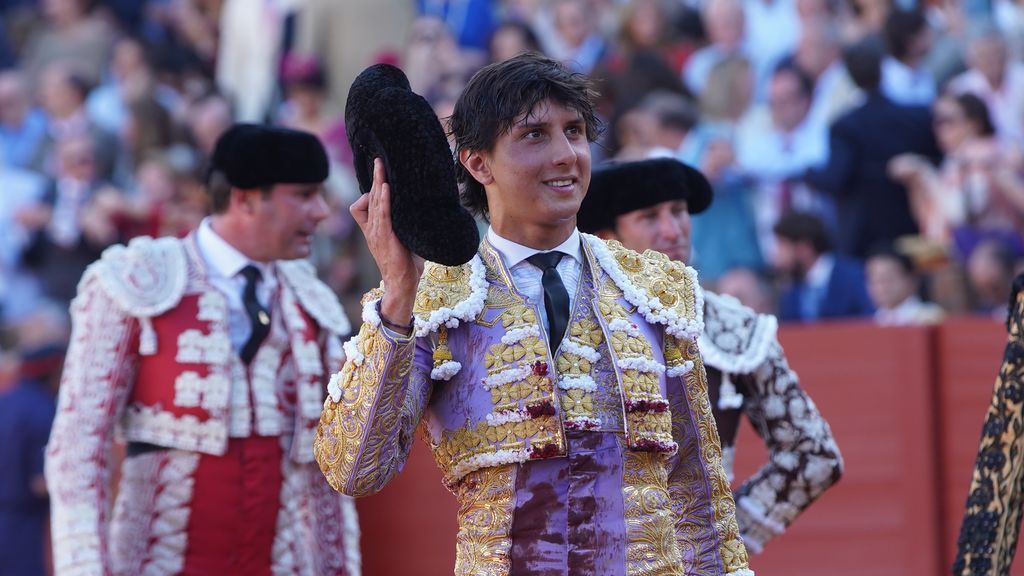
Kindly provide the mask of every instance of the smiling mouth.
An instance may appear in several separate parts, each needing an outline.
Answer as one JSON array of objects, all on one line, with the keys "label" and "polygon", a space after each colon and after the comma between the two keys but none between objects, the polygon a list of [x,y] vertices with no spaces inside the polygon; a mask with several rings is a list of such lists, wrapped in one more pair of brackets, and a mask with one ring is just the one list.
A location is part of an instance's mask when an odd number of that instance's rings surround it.
[{"label": "smiling mouth", "polygon": [[576,182],[576,178],[563,178],[561,179],[556,179],[544,181],[544,184],[548,186],[553,188],[564,189],[568,189],[573,187]]}]

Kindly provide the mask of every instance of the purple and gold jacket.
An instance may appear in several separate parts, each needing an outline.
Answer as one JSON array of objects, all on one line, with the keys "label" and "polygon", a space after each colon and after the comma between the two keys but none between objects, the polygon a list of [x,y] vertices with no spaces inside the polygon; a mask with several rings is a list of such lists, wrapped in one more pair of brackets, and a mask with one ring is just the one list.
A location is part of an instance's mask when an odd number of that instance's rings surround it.
[{"label": "purple and gold jacket", "polygon": [[702,298],[693,269],[651,251],[640,254],[584,234],[582,274],[565,338],[552,357],[538,310],[517,291],[499,253],[485,241],[473,261],[456,268],[427,263],[415,301],[415,337],[401,338],[381,327],[376,305],[383,292],[379,288],[365,297],[361,332],[345,345],[347,359],[342,371],[332,379],[315,443],[315,456],[332,487],[348,495],[361,496],[379,491],[403,466],[418,426],[430,444],[445,481],[460,502],[456,575],[563,574],[638,575],[642,574],[751,575],[735,517],[735,506],[726,476],[697,341],[702,331]]}]

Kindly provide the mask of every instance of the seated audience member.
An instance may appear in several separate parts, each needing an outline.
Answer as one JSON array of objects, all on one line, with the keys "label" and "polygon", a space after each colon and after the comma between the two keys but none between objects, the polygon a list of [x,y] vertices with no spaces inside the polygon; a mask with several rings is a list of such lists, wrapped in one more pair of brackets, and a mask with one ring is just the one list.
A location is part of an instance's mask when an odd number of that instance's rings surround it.
[{"label": "seated audience member", "polygon": [[967,275],[969,290],[974,299],[973,308],[976,313],[991,316],[1001,321],[1005,319],[1008,311],[1007,304],[1016,267],[1016,260],[1013,252],[1005,243],[993,239],[984,241],[975,248],[967,262]]},{"label": "seated audience member", "polygon": [[941,321],[944,315],[942,308],[933,303],[923,301],[919,295],[921,284],[914,263],[911,258],[888,245],[884,245],[877,248],[870,253],[866,262],[865,269],[867,280],[867,290],[876,309],[875,322],[884,326],[933,324]]},{"label": "seated audience member", "polygon": [[42,154],[42,150],[48,137],[46,116],[42,110],[33,106],[25,76],[20,71],[8,70],[0,73],[0,161],[7,166],[23,169],[29,168],[33,161]]},{"label": "seated audience member", "polygon": [[975,95],[967,93],[958,95],[947,94],[937,100],[934,107],[934,130],[936,139],[944,155],[943,163],[937,171],[926,158],[913,154],[901,154],[889,163],[888,172],[907,186],[914,215],[924,236],[930,240],[947,245],[954,243],[966,260],[974,246],[987,237],[1002,235],[1018,247],[1024,247],[1021,233],[1024,229],[1024,181],[1018,173],[1019,160],[1013,150],[996,137],[996,131],[986,104]]},{"label": "seated audience member", "polygon": [[782,321],[811,322],[824,319],[865,316],[873,313],[874,309],[865,287],[864,274],[861,263],[833,251],[831,240],[821,220],[811,215],[793,212],[783,216],[775,226],[776,252],[774,260],[777,270],[789,279],[789,283],[781,294],[779,317]]},{"label": "seated audience member", "polygon": [[894,102],[905,105],[930,105],[936,96],[936,81],[926,64],[926,59],[934,41],[933,34],[923,11],[897,9],[890,13],[884,26],[883,34],[888,53],[882,63],[881,85],[883,94]]},{"label": "seated audience member", "polygon": [[716,284],[718,293],[734,297],[746,306],[760,314],[773,314],[776,309],[775,295],[771,285],[765,277],[754,269],[743,267],[737,267],[728,271],[721,276]]},{"label": "seated audience member", "polygon": [[17,219],[30,235],[22,256],[25,267],[37,275],[43,295],[60,303],[70,303],[80,277],[88,265],[98,258],[103,250],[118,240],[116,225],[110,217],[111,207],[123,202],[123,196],[98,175],[95,143],[87,135],[69,137],[59,142],[56,149],[57,169],[52,183],[39,201],[18,211]]},{"label": "seated audience member", "polygon": [[951,80],[947,89],[955,94],[971,93],[983,100],[991,112],[993,123],[1000,138],[1018,145],[1024,144],[1024,108],[1019,104],[1024,96],[1024,63],[1010,56],[1007,39],[993,23],[978,23],[969,30],[965,55],[968,69]]},{"label": "seated audience member", "polygon": [[488,63],[502,62],[518,55],[529,52],[541,52],[540,45],[536,34],[529,24],[515,20],[511,20],[502,23],[494,30],[488,43]]}]

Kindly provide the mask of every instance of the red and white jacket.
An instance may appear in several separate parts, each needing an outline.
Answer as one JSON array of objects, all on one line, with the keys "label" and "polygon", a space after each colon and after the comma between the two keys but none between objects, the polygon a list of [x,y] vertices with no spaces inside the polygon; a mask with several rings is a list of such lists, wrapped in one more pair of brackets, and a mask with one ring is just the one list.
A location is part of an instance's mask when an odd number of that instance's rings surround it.
[{"label": "red and white jacket", "polygon": [[[202,454],[224,455],[230,437],[279,436],[283,450],[281,505],[273,550],[275,574],[359,574],[358,530],[353,502],[332,493],[313,461],[312,447],[328,377],[344,363],[340,340],[351,328],[334,294],[316,278],[313,267],[305,261],[277,261],[278,290],[273,299],[271,332],[247,368],[233,348],[228,334],[228,309],[225,297],[211,285],[193,235],[184,240],[137,238],[127,246],[114,246],[86,271],[72,306],[73,331],[61,385],[58,410],[47,452],[46,473],[52,501],[54,563],[57,574],[174,574],[182,569],[192,485],[191,476]],[[149,443],[166,448],[158,458],[130,458],[122,469],[121,492],[139,490],[144,496],[119,494],[118,508],[111,519],[111,449],[115,436],[124,441]],[[150,533],[149,544],[139,545],[107,540],[139,539],[139,529]]]}]

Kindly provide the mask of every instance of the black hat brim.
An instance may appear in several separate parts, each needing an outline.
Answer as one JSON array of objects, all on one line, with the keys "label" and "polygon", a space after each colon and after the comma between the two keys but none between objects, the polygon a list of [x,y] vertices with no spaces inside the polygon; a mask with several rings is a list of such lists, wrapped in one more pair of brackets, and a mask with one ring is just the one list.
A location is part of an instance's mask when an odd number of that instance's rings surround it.
[{"label": "black hat brim", "polygon": [[593,232],[614,228],[618,216],[668,201],[685,200],[689,214],[699,214],[708,208],[713,198],[713,189],[706,177],[698,170],[673,158],[658,158],[647,160],[606,164],[593,171],[587,194],[578,213],[577,224],[580,231]]},{"label": "black hat brim", "polygon": [[382,158],[391,195],[392,226],[398,239],[412,252],[430,261],[451,266],[465,264],[476,254],[479,243],[479,233],[473,216],[460,204],[453,156],[440,123],[427,101],[413,92],[393,72],[398,68],[376,66],[367,70],[356,79],[346,106],[346,129],[353,152],[356,176],[362,193],[368,192],[372,186],[374,158]]}]

